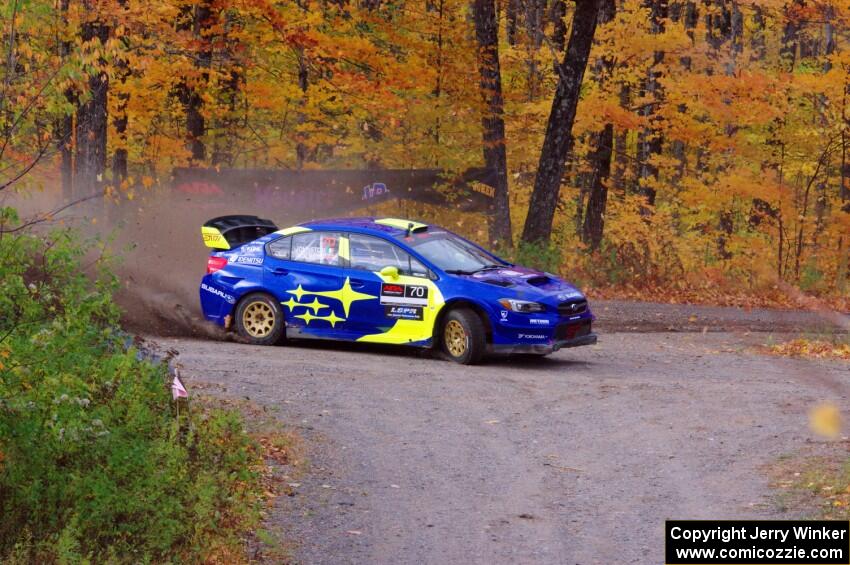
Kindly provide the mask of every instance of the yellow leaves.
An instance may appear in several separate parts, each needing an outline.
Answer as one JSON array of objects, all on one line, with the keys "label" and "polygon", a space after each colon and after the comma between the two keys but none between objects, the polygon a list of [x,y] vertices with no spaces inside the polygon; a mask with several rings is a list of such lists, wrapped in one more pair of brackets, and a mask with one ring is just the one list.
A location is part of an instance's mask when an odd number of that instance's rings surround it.
[{"label": "yellow leaves", "polygon": [[[2,349],[4,350],[0,350],[0,359],[7,360],[10,358],[10,351],[7,349]],[[6,366],[3,361],[0,361],[0,370],[5,370]]]},{"label": "yellow leaves", "polygon": [[779,355],[796,357],[819,358],[850,360],[850,344],[846,343],[836,343],[823,340],[813,340],[802,338],[775,345],[769,348],[769,352]]},{"label": "yellow leaves", "polygon": [[30,58],[33,56],[33,52],[32,48],[30,44],[26,42],[18,42],[17,45],[17,49],[20,55],[26,58]]}]

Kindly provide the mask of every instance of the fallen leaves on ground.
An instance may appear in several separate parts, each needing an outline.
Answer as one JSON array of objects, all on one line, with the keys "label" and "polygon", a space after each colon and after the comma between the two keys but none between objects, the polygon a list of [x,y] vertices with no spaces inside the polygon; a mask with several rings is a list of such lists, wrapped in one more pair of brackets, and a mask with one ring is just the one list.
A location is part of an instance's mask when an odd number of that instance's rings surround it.
[{"label": "fallen leaves on ground", "polygon": [[804,338],[799,338],[784,343],[768,346],[766,351],[772,354],[785,356],[807,358],[832,359],[850,360],[850,344],[846,343],[837,343],[818,339],[812,340]]}]

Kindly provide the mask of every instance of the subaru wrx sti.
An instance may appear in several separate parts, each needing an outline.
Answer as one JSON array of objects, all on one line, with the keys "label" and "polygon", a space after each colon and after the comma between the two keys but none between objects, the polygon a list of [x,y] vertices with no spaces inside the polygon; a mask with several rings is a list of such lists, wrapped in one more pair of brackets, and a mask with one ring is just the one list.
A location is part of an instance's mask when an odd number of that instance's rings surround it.
[{"label": "subaru wrx sti", "polygon": [[227,329],[233,329],[250,343],[268,345],[292,338],[310,338],[442,348],[452,360],[465,364],[477,363],[487,352],[549,354],[561,348],[595,344],[598,338],[592,331],[593,316],[585,296],[576,287],[554,275],[509,263],[468,240],[437,226],[396,218],[346,218],[318,220],[283,229],[254,216],[225,216],[208,221],[201,229],[205,244],[213,248],[199,289],[204,318]]}]

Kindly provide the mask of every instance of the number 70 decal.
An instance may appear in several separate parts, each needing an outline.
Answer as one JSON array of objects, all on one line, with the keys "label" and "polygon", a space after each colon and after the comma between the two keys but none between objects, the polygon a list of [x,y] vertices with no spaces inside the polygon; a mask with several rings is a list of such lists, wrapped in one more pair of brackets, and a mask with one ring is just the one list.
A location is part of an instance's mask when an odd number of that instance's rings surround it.
[{"label": "number 70 decal", "polygon": [[428,287],[423,285],[410,285],[390,283],[382,283],[380,302],[381,304],[414,305],[426,306],[428,302]]}]

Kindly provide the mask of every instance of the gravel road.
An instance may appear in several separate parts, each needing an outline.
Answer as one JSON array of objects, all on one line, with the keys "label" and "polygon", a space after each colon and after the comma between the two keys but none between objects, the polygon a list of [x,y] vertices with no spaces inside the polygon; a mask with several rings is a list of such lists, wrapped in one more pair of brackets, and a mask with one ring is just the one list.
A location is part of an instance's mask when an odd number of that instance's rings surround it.
[{"label": "gravel road", "polygon": [[602,333],[599,345],[560,352],[547,358],[500,359],[478,367],[462,367],[427,354],[391,348],[369,348],[304,342],[283,347],[263,348],[229,342],[160,338],[159,342],[179,350],[187,379],[222,384],[224,394],[273,406],[282,423],[296,429],[304,439],[310,464],[293,497],[281,497],[268,526],[295,543],[294,558],[302,563],[663,563],[663,520],[667,518],[777,518],[763,465],[814,440],[807,429],[807,411],[815,402],[830,399],[846,405],[848,365],[778,358],[751,353],[745,346],[766,339],[753,333]]}]

